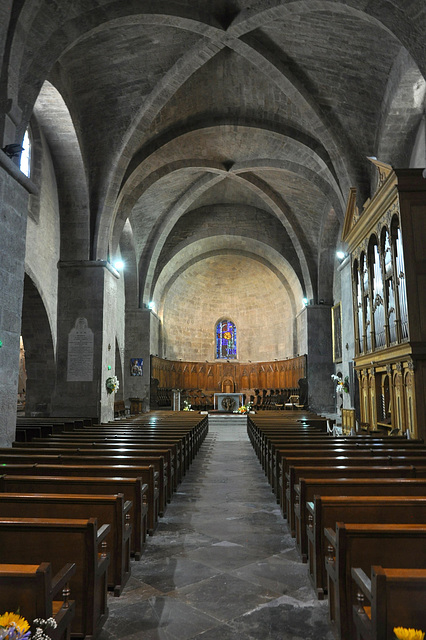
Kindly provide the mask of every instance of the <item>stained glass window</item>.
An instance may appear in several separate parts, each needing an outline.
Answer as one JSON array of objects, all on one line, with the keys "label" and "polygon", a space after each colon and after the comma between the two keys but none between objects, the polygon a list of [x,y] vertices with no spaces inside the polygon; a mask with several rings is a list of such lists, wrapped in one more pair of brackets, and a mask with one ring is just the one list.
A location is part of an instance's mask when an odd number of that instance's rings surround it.
[{"label": "stained glass window", "polygon": [[225,319],[224,321],[219,321],[216,327],[216,358],[224,358],[229,359],[237,357],[236,342],[236,327],[234,323]]}]

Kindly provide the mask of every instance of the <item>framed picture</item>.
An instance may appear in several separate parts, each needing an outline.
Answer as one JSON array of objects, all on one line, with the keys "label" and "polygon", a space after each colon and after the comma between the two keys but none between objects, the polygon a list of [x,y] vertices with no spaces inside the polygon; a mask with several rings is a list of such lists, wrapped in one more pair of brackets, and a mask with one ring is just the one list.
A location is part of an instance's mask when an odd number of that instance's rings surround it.
[{"label": "framed picture", "polygon": [[341,315],[341,303],[339,302],[338,304],[332,307],[332,333],[333,355],[333,361],[336,363],[342,361],[342,338]]},{"label": "framed picture", "polygon": [[131,358],[130,361],[130,375],[133,376],[143,376],[143,359],[141,358]]}]

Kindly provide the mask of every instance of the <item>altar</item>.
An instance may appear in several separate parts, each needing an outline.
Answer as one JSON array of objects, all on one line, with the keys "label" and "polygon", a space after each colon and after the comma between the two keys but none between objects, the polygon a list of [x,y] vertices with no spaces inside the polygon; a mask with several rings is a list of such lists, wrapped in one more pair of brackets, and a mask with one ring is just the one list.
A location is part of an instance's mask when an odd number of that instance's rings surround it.
[{"label": "altar", "polygon": [[218,411],[229,412],[237,411],[242,404],[242,394],[236,393],[225,393],[214,393],[214,409]]}]

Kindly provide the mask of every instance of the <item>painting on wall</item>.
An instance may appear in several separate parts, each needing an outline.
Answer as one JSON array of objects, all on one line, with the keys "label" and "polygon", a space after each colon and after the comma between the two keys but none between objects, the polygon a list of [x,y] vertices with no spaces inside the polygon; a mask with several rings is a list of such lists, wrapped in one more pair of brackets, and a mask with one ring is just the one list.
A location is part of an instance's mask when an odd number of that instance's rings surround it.
[{"label": "painting on wall", "polygon": [[141,358],[131,358],[130,361],[130,375],[133,376],[143,376],[143,359]]},{"label": "painting on wall", "polygon": [[332,331],[333,353],[333,361],[336,363],[342,361],[342,338],[341,315],[341,303],[338,304],[332,307]]}]

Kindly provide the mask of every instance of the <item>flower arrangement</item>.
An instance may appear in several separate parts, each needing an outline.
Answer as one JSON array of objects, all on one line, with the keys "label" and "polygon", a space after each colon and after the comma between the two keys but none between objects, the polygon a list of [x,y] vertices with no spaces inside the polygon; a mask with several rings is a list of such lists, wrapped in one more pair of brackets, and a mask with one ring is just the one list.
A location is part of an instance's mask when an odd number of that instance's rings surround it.
[{"label": "flower arrangement", "polygon": [[188,400],[184,400],[184,404],[183,411],[193,411],[191,407],[192,407]]},{"label": "flower arrangement", "polygon": [[238,413],[241,414],[247,414],[250,412],[252,405],[251,403],[246,404],[248,405],[243,405],[238,408]]},{"label": "flower arrangement", "polygon": [[109,394],[116,393],[119,388],[119,381],[117,377],[113,376],[106,379],[106,385],[107,393]]},{"label": "flower arrangement", "polygon": [[399,640],[424,640],[425,636],[425,632],[420,630],[416,630],[411,628],[395,627],[393,630],[395,637]]},{"label": "flower arrangement", "polygon": [[342,379],[341,374],[339,375],[332,374],[331,377],[336,384],[336,393],[338,394],[342,394],[343,392],[348,393],[349,393],[349,377],[345,376],[344,380]]},{"label": "flower arrangement", "polygon": [[[0,616],[0,640],[30,640],[31,638],[30,626],[27,620],[18,613],[7,612]],[[52,618],[48,618],[47,620],[41,619],[36,619],[32,622],[35,627],[35,632],[32,637],[33,640],[51,640],[51,636],[46,633],[49,629],[53,629],[57,627],[56,621]]]}]

